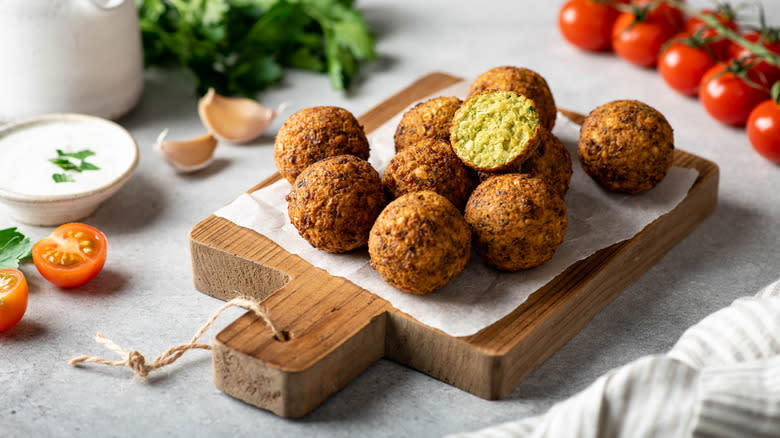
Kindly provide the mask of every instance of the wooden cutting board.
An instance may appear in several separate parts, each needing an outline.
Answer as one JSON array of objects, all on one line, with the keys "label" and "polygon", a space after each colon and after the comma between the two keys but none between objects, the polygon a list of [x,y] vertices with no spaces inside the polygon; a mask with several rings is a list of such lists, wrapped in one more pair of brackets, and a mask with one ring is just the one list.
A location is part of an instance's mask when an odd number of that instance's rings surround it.
[{"label": "wooden cutting board", "polygon": [[[285,339],[276,339],[262,321],[249,311],[216,335],[212,366],[217,387],[235,397],[284,417],[303,417],[376,361],[384,356],[486,399],[500,399],[576,334],[587,322],[649,268],[715,209],[719,174],[716,164],[680,150],[675,151],[675,165],[699,170],[699,176],[685,198],[675,209],[655,221],[632,239],[610,246],[568,268],[504,318],[471,336],[456,338],[423,324],[395,309],[386,301],[340,277],[334,277],[286,251],[262,235],[213,215],[198,223],[189,234],[195,288],[205,293],[228,301],[239,293],[261,299],[276,325],[284,330]],[[369,133],[412,103],[462,80],[442,72],[426,75],[359,118]],[[247,191],[255,191],[280,179],[278,173]]]}]

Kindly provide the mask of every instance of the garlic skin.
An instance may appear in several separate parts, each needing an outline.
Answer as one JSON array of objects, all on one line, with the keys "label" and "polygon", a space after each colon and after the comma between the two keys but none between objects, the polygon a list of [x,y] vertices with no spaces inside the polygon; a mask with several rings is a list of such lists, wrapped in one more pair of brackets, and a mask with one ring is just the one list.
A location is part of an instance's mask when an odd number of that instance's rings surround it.
[{"label": "garlic skin", "polygon": [[213,160],[213,155],[217,145],[217,139],[210,133],[189,140],[179,141],[164,141],[169,129],[165,129],[159,136],[155,145],[155,148],[166,161],[170,165],[179,173],[191,173],[202,169],[208,166]]},{"label": "garlic skin", "polygon": [[231,98],[219,95],[211,88],[198,102],[198,113],[203,124],[213,135],[222,140],[232,143],[244,143],[254,140],[265,131],[276,116],[277,112],[253,100],[245,98]]}]

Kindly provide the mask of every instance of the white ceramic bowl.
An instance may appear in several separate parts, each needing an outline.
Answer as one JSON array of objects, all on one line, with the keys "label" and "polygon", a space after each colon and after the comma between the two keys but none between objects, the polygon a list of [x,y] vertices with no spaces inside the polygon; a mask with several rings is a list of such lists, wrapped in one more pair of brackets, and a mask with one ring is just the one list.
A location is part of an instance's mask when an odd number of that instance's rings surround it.
[{"label": "white ceramic bowl", "polygon": [[[138,164],[139,154],[136,142],[124,128],[113,122],[93,116],[66,113],[45,115],[16,122],[0,127],[0,203],[6,206],[11,217],[26,224],[53,226],[81,219],[93,213],[101,203],[119,190],[121,186],[129,180]],[[81,172],[64,171],[48,160],[58,156],[57,149],[67,152],[77,152],[86,148],[96,153],[87,160],[101,169]],[[73,182],[54,182],[53,173],[66,173],[72,176]]]}]

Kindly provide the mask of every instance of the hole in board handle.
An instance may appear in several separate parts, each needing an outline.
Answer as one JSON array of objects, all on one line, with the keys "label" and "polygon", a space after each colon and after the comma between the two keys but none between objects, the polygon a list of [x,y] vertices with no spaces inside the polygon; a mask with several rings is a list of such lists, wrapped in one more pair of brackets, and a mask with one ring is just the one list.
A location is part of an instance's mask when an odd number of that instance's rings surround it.
[{"label": "hole in board handle", "polygon": [[281,342],[285,342],[291,339],[289,332],[286,330],[281,330],[278,335],[274,335],[274,339],[277,341]]}]

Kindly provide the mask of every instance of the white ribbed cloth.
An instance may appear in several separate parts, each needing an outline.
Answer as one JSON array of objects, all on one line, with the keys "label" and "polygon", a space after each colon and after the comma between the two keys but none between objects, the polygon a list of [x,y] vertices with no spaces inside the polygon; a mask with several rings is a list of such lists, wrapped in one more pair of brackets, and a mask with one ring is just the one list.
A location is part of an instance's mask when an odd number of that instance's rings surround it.
[{"label": "white ribbed cloth", "polygon": [[687,330],[667,355],[648,356],[606,373],[582,392],[555,405],[544,415],[507,423],[470,433],[451,435],[452,438],[557,437],[780,437],[780,279],[753,296],[738,299],[728,307],[714,313]]}]

